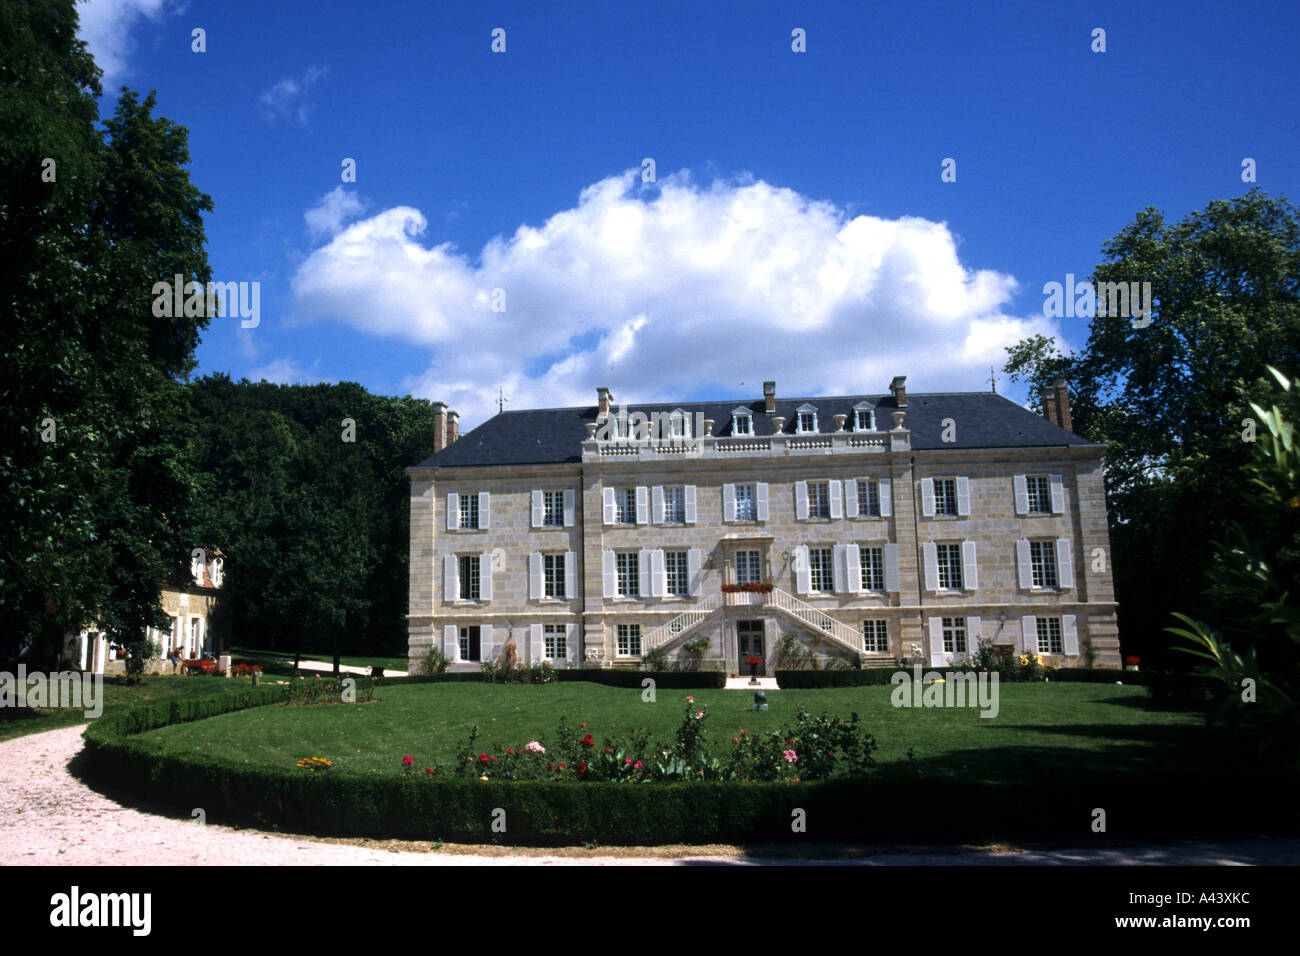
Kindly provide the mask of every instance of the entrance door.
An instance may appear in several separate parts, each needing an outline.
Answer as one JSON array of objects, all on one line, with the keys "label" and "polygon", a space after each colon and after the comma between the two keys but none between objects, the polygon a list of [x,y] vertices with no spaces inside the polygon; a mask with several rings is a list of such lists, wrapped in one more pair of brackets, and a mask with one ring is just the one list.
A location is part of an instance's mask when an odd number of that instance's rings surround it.
[{"label": "entrance door", "polygon": [[751,675],[751,667],[747,662],[751,656],[757,656],[760,660],[757,670],[758,675],[765,676],[765,655],[763,645],[764,621],[738,621],[737,626],[739,657],[738,673],[742,675]]},{"label": "entrance door", "polygon": [[462,661],[479,662],[481,654],[480,631],[479,626],[468,626],[459,628],[460,656]]}]

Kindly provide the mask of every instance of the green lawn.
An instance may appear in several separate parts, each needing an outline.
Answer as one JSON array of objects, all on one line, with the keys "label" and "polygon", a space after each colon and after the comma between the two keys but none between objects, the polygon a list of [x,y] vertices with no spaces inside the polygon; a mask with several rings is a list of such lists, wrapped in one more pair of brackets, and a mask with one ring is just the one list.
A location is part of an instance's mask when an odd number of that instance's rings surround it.
[{"label": "green lawn", "polygon": [[483,750],[493,742],[517,746],[552,735],[562,714],[574,730],[584,721],[597,740],[634,726],[649,728],[652,740],[671,741],[688,693],[707,705],[710,742],[727,744],[743,728],[752,733],[776,729],[793,717],[796,704],[845,716],[856,711],[879,742],[878,763],[926,775],[1001,782],[1016,778],[1118,772],[1150,773],[1211,772],[1206,733],[1199,716],[1153,708],[1141,687],[1060,683],[1002,685],[999,715],[981,719],[977,709],[912,709],[892,707],[890,686],[784,691],[769,693],[770,711],[751,712],[752,694],[738,691],[660,691],[657,703],[643,703],[640,691],[577,682],[537,686],[435,683],[378,688],[375,703],[303,707],[267,706],[163,728],[135,738],[140,743],[163,750],[188,750],[203,756],[289,767],[305,756],[327,756],[340,771],[397,773],[402,756],[413,755],[417,767],[451,760],[458,740],[479,724]]},{"label": "green lawn", "polygon": [[[150,675],[143,677],[139,684],[130,685],[121,677],[105,678],[103,684],[103,711],[105,715],[137,703],[145,703],[175,696],[190,696],[220,692],[230,689],[233,683],[248,684],[246,680],[201,676],[191,677]],[[43,708],[33,712],[11,709],[0,709],[0,740],[85,723],[88,719],[81,708]]]}]

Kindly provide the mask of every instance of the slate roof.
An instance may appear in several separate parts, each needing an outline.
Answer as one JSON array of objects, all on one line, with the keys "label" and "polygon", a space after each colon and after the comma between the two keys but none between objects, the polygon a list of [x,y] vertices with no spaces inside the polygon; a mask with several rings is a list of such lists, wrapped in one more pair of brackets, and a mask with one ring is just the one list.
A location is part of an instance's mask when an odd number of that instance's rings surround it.
[{"label": "slate roof", "polygon": [[[1085,446],[1095,444],[1067,431],[1002,396],[989,392],[909,394],[904,424],[910,433],[913,450]],[[596,422],[597,406],[507,411],[493,417],[415,467],[424,468],[490,466],[580,462],[586,422]],[[875,406],[878,434],[892,428],[891,412],[898,408],[892,394],[779,399],[773,416],[766,414],[763,400],[628,405],[628,411],[671,413],[678,409],[715,420],[714,436],[726,437],[731,434],[733,408],[751,407],[755,437],[774,434],[772,417],[784,415],[783,433],[794,434],[796,408],[807,403],[816,407],[819,433],[836,432],[835,413],[847,414],[851,425],[853,406],[865,400]],[[951,417],[956,423],[954,443],[941,442],[942,420]]]}]

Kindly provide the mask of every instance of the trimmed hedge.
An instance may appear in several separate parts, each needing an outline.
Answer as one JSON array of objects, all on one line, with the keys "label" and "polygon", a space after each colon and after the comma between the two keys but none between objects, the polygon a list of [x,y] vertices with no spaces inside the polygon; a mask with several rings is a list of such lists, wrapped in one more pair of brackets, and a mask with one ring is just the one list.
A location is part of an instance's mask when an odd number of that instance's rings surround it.
[{"label": "trimmed hedge", "polygon": [[[894,674],[902,670],[912,675],[912,668],[897,667],[842,670],[776,670],[775,675],[780,689],[806,689],[885,685],[890,683]],[[1135,685],[1146,684],[1143,672],[1093,668],[1063,668],[1047,669],[1045,676],[1049,681],[1070,682],[1122,683]],[[942,678],[951,673],[966,673],[958,667],[922,667],[922,674],[938,673]]]},{"label": "trimmed hedge", "polygon": [[556,670],[556,681],[570,681],[589,682],[607,686],[640,689],[646,677],[654,680],[656,688],[665,689],[724,689],[726,682],[726,673],[721,671],[640,671],[586,668]]}]

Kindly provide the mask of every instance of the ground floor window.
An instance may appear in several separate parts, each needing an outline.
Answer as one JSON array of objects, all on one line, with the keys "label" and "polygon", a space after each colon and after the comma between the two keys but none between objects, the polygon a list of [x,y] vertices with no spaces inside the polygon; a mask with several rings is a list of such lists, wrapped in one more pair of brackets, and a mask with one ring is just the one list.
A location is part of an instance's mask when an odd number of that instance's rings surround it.
[{"label": "ground floor window", "polygon": [[942,619],[944,647],[945,653],[962,654],[967,653],[967,631],[965,618],[946,618]]},{"label": "ground floor window", "polygon": [[545,624],[543,628],[545,656],[551,660],[561,660],[567,658],[566,626],[562,624]]},{"label": "ground floor window", "polygon": [[641,656],[641,628],[639,624],[618,624],[616,628],[618,655],[623,656]]},{"label": "ground floor window", "polygon": [[862,621],[863,630],[864,648],[867,653],[888,653],[887,621],[883,619],[875,619]]},{"label": "ground floor window", "polygon": [[1036,618],[1037,644],[1038,653],[1060,654],[1064,652],[1063,646],[1061,620],[1060,618],[1046,618],[1040,617]]}]

